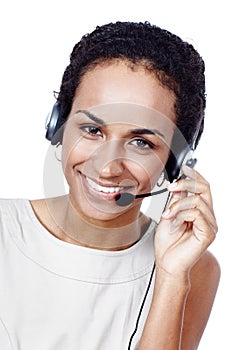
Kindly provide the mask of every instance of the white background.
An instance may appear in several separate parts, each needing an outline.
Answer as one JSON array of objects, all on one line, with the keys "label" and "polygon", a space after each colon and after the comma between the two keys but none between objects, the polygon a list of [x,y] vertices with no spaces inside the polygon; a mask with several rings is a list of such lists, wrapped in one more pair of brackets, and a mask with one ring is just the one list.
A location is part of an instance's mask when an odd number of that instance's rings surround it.
[{"label": "white background", "polygon": [[42,197],[43,169],[48,143],[44,138],[45,134],[44,125],[46,116],[53,102],[52,91],[58,90],[63,71],[68,63],[70,53],[74,44],[79,41],[82,35],[93,30],[95,26],[118,20],[149,21],[173,32],[192,43],[201,52],[206,64],[207,102],[205,131],[197,152],[199,169],[211,183],[219,229],[218,237],[211,247],[211,251],[217,256],[222,268],[222,277],[214,307],[199,349],[204,350],[240,349],[239,326],[238,317],[240,310],[240,296],[239,271],[240,265],[239,242],[239,207],[238,203],[240,191],[238,186],[239,164],[239,73],[240,52],[239,47],[239,12],[237,1],[230,0],[226,1],[175,1],[149,0],[144,2],[127,0],[115,1],[92,1],[56,0],[52,1],[8,0],[0,7],[0,81],[1,111],[0,134],[1,168],[0,197],[5,198],[18,197],[33,198]]}]

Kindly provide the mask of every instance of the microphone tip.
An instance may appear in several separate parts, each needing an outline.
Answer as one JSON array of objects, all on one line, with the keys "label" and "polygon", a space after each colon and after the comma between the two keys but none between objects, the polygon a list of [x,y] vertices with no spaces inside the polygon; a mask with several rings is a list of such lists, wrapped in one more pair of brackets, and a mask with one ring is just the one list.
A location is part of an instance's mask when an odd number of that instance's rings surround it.
[{"label": "microphone tip", "polygon": [[115,198],[116,204],[119,206],[126,206],[130,204],[135,200],[135,196],[133,194],[129,193],[122,193],[118,194]]}]

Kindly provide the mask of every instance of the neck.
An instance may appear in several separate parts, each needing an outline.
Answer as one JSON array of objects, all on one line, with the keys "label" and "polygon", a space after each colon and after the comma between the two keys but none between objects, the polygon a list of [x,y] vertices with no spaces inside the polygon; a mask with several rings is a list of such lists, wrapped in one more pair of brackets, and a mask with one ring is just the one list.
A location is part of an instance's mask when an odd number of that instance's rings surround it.
[{"label": "neck", "polygon": [[134,215],[127,215],[127,213],[115,218],[114,220],[102,221],[89,218],[78,212],[68,196],[46,199],[47,208],[51,218],[53,227],[50,230],[54,235],[63,240],[71,243],[86,247],[103,250],[120,250],[128,248],[133,245],[139,240],[146,230],[150,223],[150,219],[141,213],[139,209],[134,211]]}]

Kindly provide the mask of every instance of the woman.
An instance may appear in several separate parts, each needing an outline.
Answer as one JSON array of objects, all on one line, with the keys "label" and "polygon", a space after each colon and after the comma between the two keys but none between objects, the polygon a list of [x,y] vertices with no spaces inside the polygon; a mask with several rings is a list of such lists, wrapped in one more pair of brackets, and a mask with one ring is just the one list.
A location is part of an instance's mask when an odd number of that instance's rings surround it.
[{"label": "woman", "polygon": [[[196,147],[203,129],[205,98],[204,63],[193,47],[174,35],[148,23],[117,23],[99,27],[93,32],[83,37],[73,50],[70,62],[64,73],[60,90],[51,120],[48,124],[47,138],[54,144],[61,145],[61,163],[69,188],[69,194],[58,197],[35,200],[1,200],[1,209],[1,324],[0,343],[4,349],[65,349],[123,349],[192,350],[197,348],[211,311],[219,280],[220,272],[217,260],[206,250],[216,236],[217,228],[209,185],[202,175],[186,165],[181,168],[183,176],[169,185],[170,198],[158,224],[141,211],[142,195],[149,193],[160,180],[175,180],[187,149]],[[122,203],[118,200],[125,198],[132,200]]]}]

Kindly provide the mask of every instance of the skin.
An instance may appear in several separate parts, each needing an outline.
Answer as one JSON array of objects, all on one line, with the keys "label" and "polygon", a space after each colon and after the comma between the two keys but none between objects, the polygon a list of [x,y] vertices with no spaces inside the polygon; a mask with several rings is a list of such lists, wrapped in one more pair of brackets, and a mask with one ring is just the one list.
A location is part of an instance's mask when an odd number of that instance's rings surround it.
[{"label": "skin", "polygon": [[[40,222],[53,234],[59,238],[68,242],[97,249],[116,250],[126,249],[135,243],[144,233],[149,224],[149,218],[140,212],[141,200],[137,199],[133,204],[123,208],[115,205],[115,194],[106,194],[93,190],[89,184],[87,178],[104,187],[125,186],[125,190],[135,193],[148,193],[157,181],[167,160],[175,125],[175,95],[161,84],[155,76],[140,66],[131,67],[126,61],[117,61],[97,67],[86,73],[76,91],[71,111],[64,132],[62,147],[62,164],[65,176],[69,186],[69,195],[52,199],[30,201]],[[196,171],[185,167],[183,170],[187,178],[168,188],[172,194],[168,206],[159,223],[155,237],[155,248],[156,270],[153,300],[140,343],[139,349],[175,350],[179,349],[190,350],[196,349],[207,322],[215,296],[220,276],[220,271],[217,260],[206,250],[215,237],[217,229],[210,188],[206,180]],[[141,128],[158,130],[158,134],[133,134],[132,130]],[[87,110],[102,120],[104,125],[97,123],[83,113],[82,110]],[[128,115],[125,110],[131,111],[131,123]],[[151,149],[148,142],[154,145]]]},{"label": "skin", "polygon": [[[212,199],[208,182],[197,172],[185,166],[184,173],[188,176],[187,180],[181,180],[175,186],[170,188],[173,194],[167,210],[164,214],[158,228],[155,238],[156,276],[153,300],[144,331],[139,349],[166,349],[170,350],[177,349],[192,350],[197,348],[209,317],[220,278],[220,268],[215,258],[206,249],[214,239],[217,231],[217,227],[212,207]],[[186,193],[193,193],[192,197],[186,197]],[[159,332],[159,324],[161,324],[161,329]]]}]

